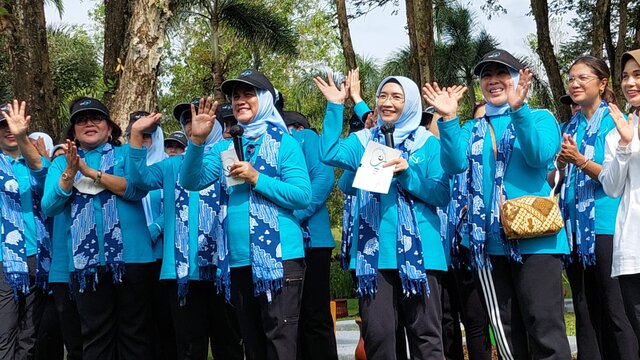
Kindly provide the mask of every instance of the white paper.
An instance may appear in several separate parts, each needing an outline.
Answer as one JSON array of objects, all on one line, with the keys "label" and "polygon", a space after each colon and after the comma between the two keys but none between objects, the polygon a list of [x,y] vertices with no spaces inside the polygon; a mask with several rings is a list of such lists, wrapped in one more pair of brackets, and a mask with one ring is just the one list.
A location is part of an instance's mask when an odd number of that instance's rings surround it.
[{"label": "white paper", "polygon": [[94,180],[85,176],[82,176],[76,180],[73,185],[80,193],[91,195],[95,195],[105,190],[104,186],[100,185],[94,184]]},{"label": "white paper", "polygon": [[367,145],[354,179],[352,187],[371,192],[386,194],[388,193],[394,173],[395,166],[383,167],[386,162],[401,156],[401,151],[370,141]]},{"label": "white paper", "polygon": [[232,165],[239,161],[235,149],[230,149],[220,153],[222,164],[227,186],[230,187],[241,184],[244,184],[245,182],[243,179],[231,177],[230,175],[230,169]]}]

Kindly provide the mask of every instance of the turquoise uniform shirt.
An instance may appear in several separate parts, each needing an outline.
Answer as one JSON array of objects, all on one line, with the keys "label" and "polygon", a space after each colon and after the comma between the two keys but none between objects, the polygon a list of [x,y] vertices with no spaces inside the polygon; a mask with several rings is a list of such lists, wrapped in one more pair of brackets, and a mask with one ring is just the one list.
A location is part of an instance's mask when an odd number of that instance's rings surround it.
[{"label": "turquoise uniform shirt", "polygon": [[[69,250],[69,243],[68,230],[70,227],[70,216],[68,212],[67,214],[60,214],[53,217],[53,229],[51,234],[52,244],[52,248],[51,252],[52,260],[49,275],[49,283],[70,283],[70,272],[69,265],[70,261]],[[70,211],[70,207],[64,209],[65,213]]]},{"label": "turquoise uniform shirt", "polygon": [[[548,167],[559,150],[561,142],[560,129],[553,115],[548,110],[534,110],[524,104],[519,110],[491,117],[490,121],[495,131],[496,141],[500,140],[508,125],[513,122],[516,135],[514,146],[504,177],[504,187],[508,199],[528,195],[549,196],[551,189],[547,182]],[[444,171],[452,175],[466,171],[468,166],[468,149],[473,129],[478,119],[468,121],[461,127],[457,118],[449,121],[438,120],[442,150],[441,160]],[[569,254],[569,248],[565,231],[560,231],[558,234],[540,238],[519,240],[519,249],[521,254]],[[486,220],[490,217],[495,175],[495,162],[491,137],[487,135],[483,147],[483,196],[486,212]],[[500,239],[494,239],[489,232],[490,221],[486,221],[486,230],[488,237],[486,251],[491,255],[507,255]]]},{"label": "turquoise uniform shirt", "polygon": [[[148,193],[135,187],[128,181],[124,196],[116,196],[116,205],[122,231],[123,245],[124,250],[123,259],[125,263],[146,263],[155,261],[152,251],[150,235],[147,227],[141,200]],[[66,157],[59,156],[53,161],[46,179],[42,208],[47,216],[55,216],[61,214],[67,218],[67,224],[71,223],[70,211],[73,201],[72,197],[73,191],[68,193],[60,187],[59,180],[66,167]],[[127,178],[128,145],[114,146],[115,158],[114,175]],[[98,201],[93,201],[96,224],[96,229],[98,236],[100,264],[105,265],[102,216],[102,204]],[[103,144],[97,148],[85,153],[85,161],[88,166],[95,169],[99,168]],[[69,270],[74,271],[72,247],[68,245],[69,263]],[[66,238],[69,245],[72,241],[70,231],[70,227],[66,227]]]},{"label": "turquoise uniform shirt", "polygon": [[[292,211],[307,209],[311,200],[311,186],[303,154],[298,142],[288,134],[284,134],[280,143],[278,167],[279,178],[273,178],[261,173],[253,190],[272,202],[278,211],[278,215],[282,256],[283,260],[303,258],[304,254],[302,235],[298,220]],[[249,226],[249,198],[250,184],[244,183],[229,188],[228,221],[229,225],[226,231],[228,242],[231,267],[251,266]],[[180,171],[180,182],[186,190],[200,190],[219,180],[222,164],[220,153],[230,148],[231,140],[225,140],[216,144],[204,155],[204,146],[190,143],[185,154],[183,167]],[[245,159],[253,161],[258,155],[263,136],[255,140],[243,139],[243,148]],[[250,158],[246,148],[251,145],[256,148]]]},{"label": "turquoise uniform shirt", "polygon": [[[157,189],[149,192],[148,196],[150,197],[151,211],[154,220],[148,227],[151,238],[153,255],[155,259],[162,259],[163,255],[163,231],[164,227],[163,206],[163,190]],[[130,168],[130,179],[132,173]]]},{"label": "turquoise uniform shirt", "polygon": [[331,232],[329,214],[326,206],[326,202],[330,195],[333,189],[335,180],[334,175],[333,168],[324,164],[320,160],[319,137],[314,131],[306,129],[298,131],[294,129],[291,134],[300,144],[302,148],[311,183],[312,193],[311,203],[306,209],[294,211],[294,215],[302,225],[303,221],[308,221],[311,240],[311,248],[335,248],[335,241]]},{"label": "turquoise uniform shirt", "polygon": [[[410,167],[393,178],[388,194],[380,194],[381,219],[379,233],[379,269],[397,269],[396,251],[398,222],[397,199],[397,184],[410,193],[413,197],[426,269],[447,271],[447,265],[440,235],[440,220],[436,212],[436,206],[444,206],[450,201],[448,179],[440,164],[440,142],[435,136],[431,136],[422,147],[413,151],[408,161]],[[339,167],[352,172],[357,171],[365,149],[356,136],[352,134],[345,139],[340,138],[344,105],[328,102],[321,137],[321,152],[323,161],[329,165]],[[358,239],[358,205],[356,205],[353,238]],[[357,244],[353,243],[352,247],[350,268],[355,268]],[[345,175],[346,182],[350,175]]]}]

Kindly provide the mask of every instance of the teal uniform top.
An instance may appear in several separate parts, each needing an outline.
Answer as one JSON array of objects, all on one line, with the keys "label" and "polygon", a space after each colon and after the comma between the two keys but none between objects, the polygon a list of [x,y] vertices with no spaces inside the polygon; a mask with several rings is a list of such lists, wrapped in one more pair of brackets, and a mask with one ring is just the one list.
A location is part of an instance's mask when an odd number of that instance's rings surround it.
[{"label": "teal uniform top", "polygon": [[293,129],[291,134],[300,144],[302,148],[311,183],[312,193],[311,203],[306,209],[294,211],[294,215],[301,224],[308,222],[311,241],[311,248],[335,248],[335,241],[332,235],[328,210],[326,206],[326,202],[330,195],[333,189],[335,180],[334,175],[333,168],[324,164],[320,161],[319,136],[312,130],[304,129],[300,131]]},{"label": "teal uniform top", "polygon": [[[288,134],[284,134],[280,143],[278,165],[279,179],[260,174],[256,184],[252,189],[272,202],[277,207],[281,243],[282,259],[287,260],[303,258],[304,254],[302,235],[298,219],[293,214],[294,210],[303,210],[309,206],[311,199],[311,186],[305,160],[298,142]],[[249,223],[249,193],[251,185],[245,183],[230,187],[227,214],[229,226],[225,229],[228,240],[230,267],[251,266]],[[203,145],[197,145],[190,142],[184,157],[184,162],[180,172],[180,181],[185,189],[197,191],[207,187],[220,179],[222,162],[219,153],[230,149],[231,140],[225,140],[217,143],[205,154]],[[253,161],[257,157],[264,134],[253,140],[243,138],[243,150],[247,161]],[[251,157],[246,150],[249,146],[255,148]]]},{"label": "teal uniform top", "polygon": [[[153,256],[150,235],[147,227],[141,199],[148,193],[137,188],[128,181],[124,196],[116,196],[116,205],[122,231],[123,251],[123,259],[125,263],[149,263],[155,260]],[[66,219],[67,224],[71,223],[70,209],[73,202],[72,197],[73,191],[67,193],[59,186],[59,180],[66,167],[66,157],[58,156],[51,165],[46,180],[42,205],[44,213],[48,216],[63,215]],[[114,146],[115,158],[114,175],[127,178],[127,168],[129,145]],[[96,224],[96,229],[99,239],[100,263],[105,266],[102,217],[102,204],[98,201],[93,201]],[[95,149],[86,152],[84,160],[88,166],[95,169],[99,168],[103,144]],[[69,270],[74,271],[72,246],[68,246],[69,264]],[[67,245],[71,244],[70,227],[64,227]]]},{"label": "teal uniform top", "polygon": [[[398,222],[397,201],[397,183],[414,197],[416,218],[420,232],[426,269],[447,271],[447,265],[440,235],[440,220],[436,211],[436,206],[445,206],[449,201],[449,186],[448,179],[440,164],[440,142],[435,136],[431,136],[422,147],[414,151],[408,159],[409,168],[393,178],[388,194],[380,194],[381,219],[379,231],[379,252],[378,269],[397,269],[396,251]],[[321,137],[321,152],[323,161],[329,165],[339,167],[352,172],[357,171],[365,149],[354,133],[344,139],[340,138],[344,105],[328,102]],[[354,239],[358,239],[358,205],[356,205],[353,231]],[[350,268],[355,268],[357,246],[352,246],[351,261]]]},{"label": "teal uniform top", "polygon": [[[513,122],[516,135],[514,146],[504,177],[504,187],[508,199],[528,195],[549,196],[551,189],[547,181],[548,167],[559,150],[561,142],[560,128],[553,115],[547,110],[534,110],[525,104],[515,112],[508,111],[501,115],[492,116],[488,119],[493,126],[497,142],[501,138],[508,125]],[[469,162],[468,149],[473,129],[478,121],[477,119],[467,121],[463,126],[459,125],[458,117],[449,121],[438,120],[442,150],[441,162],[444,171],[453,176],[467,170]],[[569,254],[569,247],[565,231],[560,231],[558,234],[540,238],[519,240],[519,250],[521,254]],[[490,219],[492,197],[494,188],[495,164],[492,142],[488,134],[483,146],[483,196],[486,212],[486,219]],[[487,241],[486,252],[491,255],[507,255],[500,239],[494,239],[490,234],[489,229],[490,221],[486,222]]]}]

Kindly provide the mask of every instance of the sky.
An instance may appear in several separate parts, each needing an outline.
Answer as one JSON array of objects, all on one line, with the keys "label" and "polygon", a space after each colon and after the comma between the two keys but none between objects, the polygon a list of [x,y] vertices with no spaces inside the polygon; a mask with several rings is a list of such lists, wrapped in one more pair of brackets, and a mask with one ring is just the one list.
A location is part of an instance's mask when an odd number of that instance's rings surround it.
[{"label": "sky", "polygon": [[[374,10],[365,16],[361,17],[350,22],[350,30],[355,52],[361,55],[382,61],[397,50],[407,45],[409,40],[406,29],[406,10],[403,1],[398,1],[399,7],[390,4]],[[535,24],[532,16],[525,15],[529,12],[529,2],[520,0],[501,0],[500,4],[509,12],[505,15],[493,16],[490,21],[480,8],[484,0],[468,1],[469,6],[475,13],[479,24],[479,28],[483,28],[499,40],[502,48],[517,55],[530,55],[531,53],[525,41],[527,35],[535,32]],[[89,11],[101,0],[64,0],[65,10],[61,20],[55,8],[48,4],[45,10],[48,23],[82,24],[90,30],[92,22],[88,15]],[[566,33],[566,37],[575,34],[564,22],[558,31]],[[391,14],[394,10],[398,10],[396,15]]]}]

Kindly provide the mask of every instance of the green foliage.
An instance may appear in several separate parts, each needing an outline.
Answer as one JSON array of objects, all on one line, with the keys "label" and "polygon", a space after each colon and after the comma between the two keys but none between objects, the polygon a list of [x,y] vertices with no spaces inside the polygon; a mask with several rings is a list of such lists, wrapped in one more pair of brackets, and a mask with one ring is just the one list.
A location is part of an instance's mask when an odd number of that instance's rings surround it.
[{"label": "green foliage", "polygon": [[345,271],[341,268],[338,260],[333,260],[330,265],[330,288],[331,298],[336,299],[342,299],[351,298],[355,296],[355,285],[351,274],[349,271]]}]

